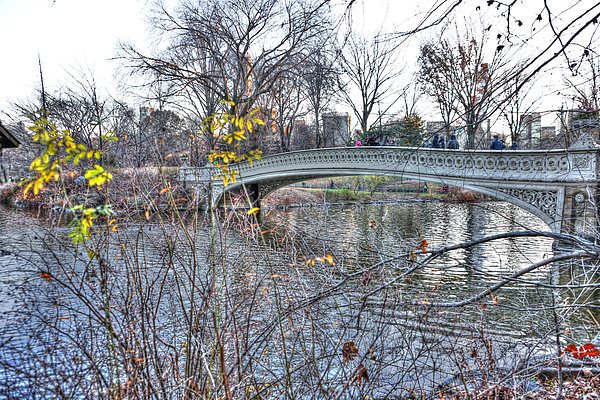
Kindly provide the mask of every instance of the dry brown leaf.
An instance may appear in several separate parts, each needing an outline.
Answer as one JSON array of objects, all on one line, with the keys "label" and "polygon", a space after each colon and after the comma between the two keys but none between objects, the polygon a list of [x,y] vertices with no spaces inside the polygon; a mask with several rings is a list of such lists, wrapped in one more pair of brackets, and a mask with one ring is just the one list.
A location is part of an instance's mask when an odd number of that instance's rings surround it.
[{"label": "dry brown leaf", "polygon": [[344,362],[348,362],[355,358],[358,354],[358,350],[355,346],[353,341],[349,341],[345,343],[344,342],[342,353]]},{"label": "dry brown leaf", "polygon": [[362,384],[364,379],[365,384],[370,382],[369,380],[368,373],[367,369],[361,364],[359,364],[358,369],[358,371],[352,382],[352,383],[357,382],[358,384]]}]

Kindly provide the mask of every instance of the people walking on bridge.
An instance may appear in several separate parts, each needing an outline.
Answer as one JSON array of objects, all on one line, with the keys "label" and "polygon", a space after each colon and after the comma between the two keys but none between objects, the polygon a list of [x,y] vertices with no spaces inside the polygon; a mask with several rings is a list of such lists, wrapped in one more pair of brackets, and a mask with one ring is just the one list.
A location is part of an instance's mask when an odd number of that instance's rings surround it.
[{"label": "people walking on bridge", "polygon": [[499,139],[498,135],[494,135],[494,142],[493,140],[490,146],[490,149],[495,150],[501,150],[505,149],[506,146]]},{"label": "people walking on bridge", "polygon": [[459,143],[456,138],[456,135],[452,134],[448,143],[447,148],[450,149],[459,149]]}]

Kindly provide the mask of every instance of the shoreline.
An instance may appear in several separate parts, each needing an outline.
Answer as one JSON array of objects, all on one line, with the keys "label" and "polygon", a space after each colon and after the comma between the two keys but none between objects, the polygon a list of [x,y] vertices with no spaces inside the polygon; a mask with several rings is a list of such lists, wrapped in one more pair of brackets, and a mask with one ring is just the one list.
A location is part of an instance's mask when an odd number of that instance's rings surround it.
[{"label": "shoreline", "polygon": [[[447,193],[433,187],[427,193],[422,193],[420,188],[414,188],[410,185],[414,190],[402,192],[393,189],[383,188],[379,192],[357,191],[339,186],[333,189],[325,188],[303,188],[289,185],[270,194],[266,198],[261,200],[261,208],[274,209],[327,206],[341,206],[379,204],[436,202],[452,202],[459,203],[489,201],[495,199],[485,195],[455,187],[449,187]],[[65,207],[66,200],[60,187],[52,182],[37,195],[30,193],[24,196],[24,186],[17,182],[0,184],[0,204],[22,208],[42,208],[49,209]],[[122,180],[115,187],[116,191],[111,196],[119,200],[111,203],[117,208],[124,211],[131,210],[133,206],[148,206],[147,202],[153,202],[154,206],[168,208],[169,198],[159,191],[146,198],[141,198],[125,190],[119,190],[126,181]],[[82,186],[67,182],[68,197],[78,203],[83,203],[89,206],[103,205],[106,201],[105,192],[95,189],[86,192]],[[174,186],[171,190],[176,190],[179,203],[176,208],[180,210],[190,209],[197,206],[197,202],[192,200],[191,195],[178,186]]]}]

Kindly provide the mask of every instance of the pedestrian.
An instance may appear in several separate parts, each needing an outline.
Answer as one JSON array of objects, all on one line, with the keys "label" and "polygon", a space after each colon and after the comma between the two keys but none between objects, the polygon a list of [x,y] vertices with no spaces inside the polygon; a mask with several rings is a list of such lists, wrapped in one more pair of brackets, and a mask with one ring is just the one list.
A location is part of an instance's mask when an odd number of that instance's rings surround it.
[{"label": "pedestrian", "polygon": [[334,182],[333,179],[330,183],[330,189],[334,189]]},{"label": "pedestrian", "polygon": [[446,136],[442,135],[439,137],[438,144],[438,148],[443,149],[447,148],[446,147],[445,141],[445,137]]},{"label": "pedestrian", "polygon": [[513,143],[512,141],[511,150],[518,150],[518,144],[515,140]]},{"label": "pedestrian", "polygon": [[450,149],[459,149],[459,143],[456,138],[456,135],[452,134],[448,143],[447,148]]},{"label": "pedestrian", "polygon": [[490,146],[490,149],[495,150],[501,150],[505,149],[505,145],[500,141],[498,135],[494,135],[494,142],[493,140]]},{"label": "pedestrian", "polygon": [[357,140],[356,145],[356,147],[362,147],[362,144],[360,140]]},{"label": "pedestrian", "polygon": [[375,134],[374,132],[368,139],[367,142],[367,146],[378,146],[379,144],[379,143]]},{"label": "pedestrian", "polygon": [[438,133],[435,133],[433,137],[432,144],[432,148],[438,148],[439,144],[439,137]]}]

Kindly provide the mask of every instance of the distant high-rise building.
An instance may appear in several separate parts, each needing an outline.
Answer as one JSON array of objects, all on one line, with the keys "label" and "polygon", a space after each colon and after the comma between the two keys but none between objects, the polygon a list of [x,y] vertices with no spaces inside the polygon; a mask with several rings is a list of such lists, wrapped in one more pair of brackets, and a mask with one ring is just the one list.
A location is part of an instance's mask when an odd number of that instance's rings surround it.
[{"label": "distant high-rise building", "polygon": [[349,113],[332,113],[324,113],[322,117],[323,125],[323,130],[325,141],[325,147],[335,147],[346,146],[351,139],[350,136],[350,125],[351,117]]},{"label": "distant high-rise building", "polygon": [[521,127],[519,133],[519,148],[524,149],[538,149],[540,145],[542,136],[541,115],[539,112],[533,112],[521,116]]}]

